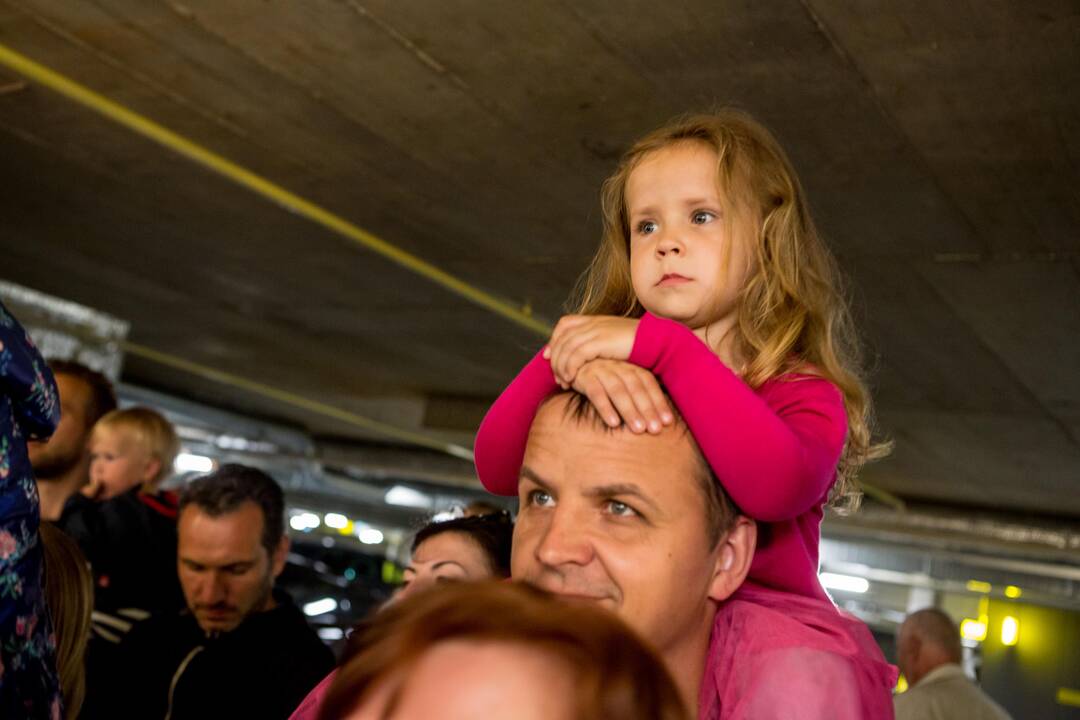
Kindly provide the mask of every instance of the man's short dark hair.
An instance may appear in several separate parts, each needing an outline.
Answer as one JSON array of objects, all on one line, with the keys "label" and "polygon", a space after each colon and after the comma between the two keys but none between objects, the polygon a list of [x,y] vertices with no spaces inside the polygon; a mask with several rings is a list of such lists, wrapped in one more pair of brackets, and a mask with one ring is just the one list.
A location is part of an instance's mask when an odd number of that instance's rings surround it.
[{"label": "man's short dark hair", "polygon": [[[714,547],[734,525],[736,518],[742,513],[723,487],[715,473],[702,454],[695,440],[690,437],[698,468],[695,474],[704,501],[707,536],[710,547]],[[609,432],[624,430],[624,425],[614,428],[607,424],[586,396],[575,391],[567,391],[560,394],[569,396],[566,413],[578,423],[588,423]],[[665,391],[674,419],[674,426],[686,434],[689,430],[677,408]]]},{"label": "man's short dark hair", "polygon": [[47,362],[54,375],[63,374],[76,378],[86,383],[90,390],[90,398],[86,411],[87,427],[91,427],[103,416],[117,407],[117,401],[113,386],[110,380],[101,373],[73,360],[52,359]]},{"label": "man's short dark hair", "polygon": [[208,515],[216,517],[236,511],[243,503],[252,502],[258,505],[263,512],[264,522],[261,543],[272,557],[284,532],[284,498],[282,489],[268,474],[255,468],[238,464],[224,464],[217,470],[190,483],[182,492],[179,502],[179,512],[189,505],[194,505]]},{"label": "man's short dark hair", "polygon": [[500,511],[495,513],[465,517],[439,522],[430,522],[416,533],[411,548],[413,553],[425,541],[437,535],[447,532],[456,532],[467,536],[483,550],[490,564],[492,572],[501,577],[510,577],[511,549],[513,530],[513,523],[508,512]]}]

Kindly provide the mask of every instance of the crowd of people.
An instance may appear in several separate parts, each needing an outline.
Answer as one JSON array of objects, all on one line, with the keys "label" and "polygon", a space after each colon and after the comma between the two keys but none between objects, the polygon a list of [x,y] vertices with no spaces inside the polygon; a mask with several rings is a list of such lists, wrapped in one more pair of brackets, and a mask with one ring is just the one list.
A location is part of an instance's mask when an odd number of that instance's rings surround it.
[{"label": "crowd of people", "polygon": [[[179,447],[175,431],[150,408],[119,409],[106,379],[71,362],[44,363],[15,319],[0,307],[0,513],[0,649],[0,712],[4,717],[323,718],[892,718],[897,677],[865,625],[837,608],[818,580],[820,525],[826,507],[855,508],[859,466],[889,450],[873,439],[871,407],[835,261],[816,232],[796,173],[772,135],[744,113],[722,111],[673,121],[634,144],[602,189],[602,245],[582,281],[575,313],[560,320],[549,341],[493,404],[478,432],[475,448],[478,478],[491,493],[518,497],[517,520],[498,512],[430,524],[416,535],[402,585],[390,602],[355,627],[337,664],[289,598],[274,587],[288,554],[283,491],[267,474],[243,465],[225,465],[174,493],[160,489]],[[951,631],[918,614],[901,630],[901,662],[915,688],[895,709],[904,718],[929,686],[958,681],[955,651],[932,652]],[[950,717],[928,698],[919,705],[920,717]]]}]

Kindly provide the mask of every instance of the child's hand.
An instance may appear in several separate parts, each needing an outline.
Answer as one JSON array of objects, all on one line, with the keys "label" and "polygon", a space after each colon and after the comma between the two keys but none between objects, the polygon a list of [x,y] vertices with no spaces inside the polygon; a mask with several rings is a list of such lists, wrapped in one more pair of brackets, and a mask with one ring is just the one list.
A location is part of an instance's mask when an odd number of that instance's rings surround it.
[{"label": "child's hand", "polygon": [[557,324],[543,356],[549,360],[556,379],[565,390],[572,386],[578,373],[584,364],[594,359],[627,360],[631,353],[639,320],[610,316],[567,315],[561,318]]},{"label": "child's hand", "polygon": [[624,361],[603,359],[597,359],[586,363],[577,374],[573,389],[587,396],[608,426],[617,427],[623,421],[633,433],[649,432],[657,435],[664,426],[674,423],[674,416],[655,376],[647,370]]},{"label": "child's hand", "polygon": [[79,492],[86,497],[95,501],[104,500],[107,488],[104,484],[99,481],[95,481],[91,480],[80,488]]}]

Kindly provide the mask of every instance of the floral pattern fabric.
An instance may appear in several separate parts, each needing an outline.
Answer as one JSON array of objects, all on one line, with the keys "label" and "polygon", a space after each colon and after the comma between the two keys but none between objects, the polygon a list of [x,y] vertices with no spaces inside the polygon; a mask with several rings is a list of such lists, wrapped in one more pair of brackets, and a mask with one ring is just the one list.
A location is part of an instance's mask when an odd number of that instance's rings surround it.
[{"label": "floral pattern fabric", "polygon": [[55,664],[55,640],[42,589],[42,553],[38,532],[40,518],[39,499],[26,448],[27,439],[44,439],[51,435],[59,420],[60,408],[57,390],[52,374],[25,331],[0,302],[0,718],[59,719],[62,715],[62,704]]}]

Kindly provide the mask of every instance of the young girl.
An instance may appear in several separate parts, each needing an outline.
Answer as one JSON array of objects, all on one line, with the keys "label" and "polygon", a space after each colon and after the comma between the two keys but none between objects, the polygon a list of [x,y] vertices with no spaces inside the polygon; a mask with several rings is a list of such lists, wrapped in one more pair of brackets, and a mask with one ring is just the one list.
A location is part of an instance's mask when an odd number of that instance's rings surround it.
[{"label": "young girl", "polygon": [[849,620],[839,614],[817,579],[820,527],[824,505],[853,503],[856,470],[880,449],[870,442],[870,401],[857,370],[857,343],[840,288],[836,263],[814,228],[799,182],[783,150],[767,130],[741,112],[726,111],[676,120],[635,143],[602,190],[604,231],[601,246],[583,280],[579,313],[560,320],[548,345],[521,373],[488,412],[476,439],[476,463],[480,479],[491,492],[515,495],[525,442],[536,406],[560,386],[584,392],[611,426],[625,424],[634,432],[658,432],[673,419],[655,375],[679,409],[720,483],[747,516],[759,521],[759,541],[744,599],[765,588],[759,602],[773,606],[772,589],[796,596],[807,625],[835,624],[838,637],[850,633]]}]

